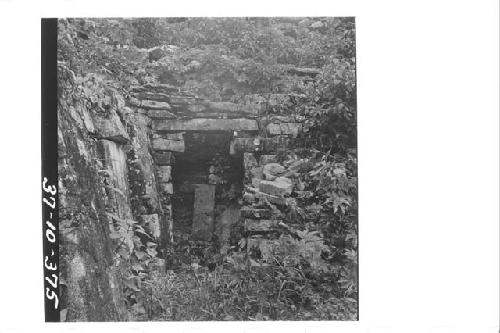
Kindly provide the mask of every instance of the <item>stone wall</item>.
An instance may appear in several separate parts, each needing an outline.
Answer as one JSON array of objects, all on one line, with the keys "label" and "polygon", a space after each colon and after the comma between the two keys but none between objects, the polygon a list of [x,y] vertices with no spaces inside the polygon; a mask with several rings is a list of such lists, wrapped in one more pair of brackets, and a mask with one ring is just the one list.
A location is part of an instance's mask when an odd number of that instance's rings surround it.
[{"label": "stone wall", "polygon": [[161,220],[165,218],[165,212],[160,204],[159,184],[154,173],[155,167],[150,151],[150,118],[136,112],[125,106],[125,100],[112,84],[100,76],[92,74],[80,77],[61,64],[58,69],[59,83],[58,109],[59,189],[61,288],[61,305],[67,321],[112,321],[129,320],[122,293],[123,271],[125,258],[129,258],[138,246],[134,233],[134,228],[142,227],[152,240],[161,237]]}]

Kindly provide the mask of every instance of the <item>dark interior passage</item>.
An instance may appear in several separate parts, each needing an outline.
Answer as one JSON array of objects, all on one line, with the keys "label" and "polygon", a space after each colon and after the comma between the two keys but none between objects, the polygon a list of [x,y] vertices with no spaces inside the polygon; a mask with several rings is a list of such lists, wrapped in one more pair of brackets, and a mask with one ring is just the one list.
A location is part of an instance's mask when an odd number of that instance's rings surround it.
[{"label": "dark interior passage", "polygon": [[[233,132],[196,132],[184,134],[185,152],[175,154],[175,164],[172,171],[174,190],[172,204],[174,231],[174,239],[211,240],[222,237],[216,234],[224,232],[217,224],[218,218],[230,207],[234,210],[243,189],[243,177],[244,173],[242,155],[229,155],[229,147]],[[193,225],[193,219],[197,222]]]}]

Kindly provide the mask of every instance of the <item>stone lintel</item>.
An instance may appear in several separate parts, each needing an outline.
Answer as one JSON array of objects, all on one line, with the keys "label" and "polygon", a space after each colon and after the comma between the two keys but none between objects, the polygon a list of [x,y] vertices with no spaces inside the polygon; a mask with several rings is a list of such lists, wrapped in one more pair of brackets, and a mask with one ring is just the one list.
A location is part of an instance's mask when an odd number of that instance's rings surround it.
[{"label": "stone lintel", "polygon": [[181,120],[170,120],[166,121],[156,120],[153,121],[153,129],[160,132],[183,131],[259,131],[258,125],[256,120],[241,118],[243,119],[217,119],[195,118],[197,119]]}]

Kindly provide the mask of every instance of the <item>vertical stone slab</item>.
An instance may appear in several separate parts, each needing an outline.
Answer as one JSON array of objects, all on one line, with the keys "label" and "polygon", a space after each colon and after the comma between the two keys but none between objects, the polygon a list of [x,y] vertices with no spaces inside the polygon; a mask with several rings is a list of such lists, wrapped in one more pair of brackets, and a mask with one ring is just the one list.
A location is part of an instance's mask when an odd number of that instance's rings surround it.
[{"label": "vertical stone slab", "polygon": [[198,184],[195,189],[195,197],[193,219],[193,230],[192,235],[193,239],[208,241],[211,239],[214,226],[213,215],[214,217],[215,197],[215,185],[202,184]]}]

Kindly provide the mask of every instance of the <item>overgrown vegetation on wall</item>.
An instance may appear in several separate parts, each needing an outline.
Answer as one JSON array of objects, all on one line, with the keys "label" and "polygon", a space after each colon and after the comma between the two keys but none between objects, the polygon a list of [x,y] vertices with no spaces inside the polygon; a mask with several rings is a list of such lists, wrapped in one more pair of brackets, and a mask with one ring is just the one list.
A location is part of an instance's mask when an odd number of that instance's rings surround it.
[{"label": "overgrown vegetation on wall", "polygon": [[[292,202],[279,212],[287,222],[282,228],[284,232],[274,243],[263,243],[258,246],[259,257],[268,264],[265,269],[250,267],[243,259],[245,245],[239,238],[228,255],[217,258],[215,267],[201,266],[194,262],[167,273],[160,271],[156,241],[140,222],[132,218],[126,220],[133,234],[132,245],[119,251],[122,286],[129,320],[329,320],[355,320],[357,316],[358,282],[357,176],[355,38],[354,20],[350,18],[228,18],[222,19],[188,18],[145,19],[71,19],[59,20],[59,63],[77,78],[62,78],[76,83],[97,109],[108,110],[115,93],[128,97],[130,85],[153,83],[169,84],[212,101],[228,101],[236,103],[258,102],[261,115],[291,117],[302,124],[302,131],[294,141],[294,149],[279,152],[277,159],[292,171],[298,189]],[[94,94],[90,90],[93,86],[89,82],[97,82],[112,89],[113,93]],[[107,236],[120,247],[122,236],[118,230]],[[118,116],[126,123],[133,123],[128,114],[119,112]],[[121,216],[110,216],[119,223],[124,221]],[[160,208],[154,208],[148,214],[158,213]]]}]

